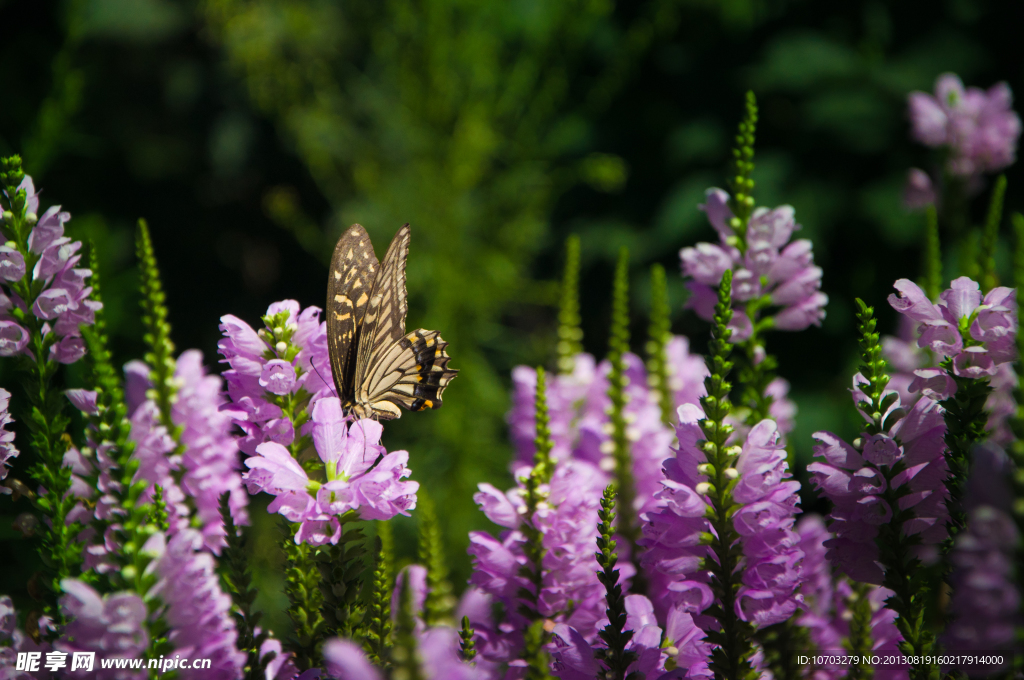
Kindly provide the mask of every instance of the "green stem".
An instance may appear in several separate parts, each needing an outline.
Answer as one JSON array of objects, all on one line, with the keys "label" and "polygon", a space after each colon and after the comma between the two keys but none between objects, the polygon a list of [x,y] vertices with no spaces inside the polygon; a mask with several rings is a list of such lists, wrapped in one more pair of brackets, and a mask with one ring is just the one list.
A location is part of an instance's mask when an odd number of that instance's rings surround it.
[{"label": "green stem", "polygon": [[558,369],[560,373],[572,373],[576,355],[582,352],[582,334],[579,306],[580,241],[578,236],[572,235],[566,241],[566,258],[562,286],[559,314],[558,339],[557,347]]},{"label": "green stem", "polygon": [[925,268],[924,289],[930,300],[934,302],[938,301],[942,288],[943,279],[939,229],[937,213],[934,205],[929,204],[926,208],[926,240],[924,270]]},{"label": "green stem", "polygon": [[454,624],[453,614],[455,603],[452,586],[448,579],[448,570],[446,565],[442,533],[432,499],[427,495],[422,486],[418,493],[417,509],[420,526],[419,560],[427,569],[427,591],[423,615],[424,622],[429,627]]},{"label": "green stem", "polygon": [[286,578],[285,593],[289,601],[288,614],[294,625],[294,631],[289,641],[289,648],[295,655],[297,665],[302,671],[319,666],[320,656],[319,645],[326,627],[322,611],[324,596],[321,590],[321,574],[315,558],[315,549],[306,543],[296,544],[293,537],[298,528],[285,524],[283,547],[286,557]]},{"label": "green stem", "polygon": [[651,315],[646,348],[647,358],[648,383],[651,389],[657,396],[663,422],[670,427],[673,423],[674,407],[672,390],[670,384],[667,351],[667,345],[671,337],[671,316],[667,293],[667,284],[665,270],[661,265],[656,264],[651,267]]},{"label": "green stem", "polygon": [[399,596],[399,608],[397,614],[394,634],[395,642],[392,652],[394,667],[393,678],[403,680],[425,680],[421,667],[421,662],[415,635],[414,596],[413,591],[409,584],[409,578],[404,578]]},{"label": "green stem", "polygon": [[742,552],[739,536],[731,519],[738,507],[731,495],[732,481],[737,478],[735,463],[740,447],[727,447],[726,443],[734,429],[724,421],[731,411],[729,396],[731,385],[726,379],[733,365],[728,360],[734,346],[728,341],[731,316],[731,293],[732,271],[726,271],[721,282],[708,358],[710,375],[705,380],[707,395],[701,401],[706,417],[699,423],[705,438],[702,447],[708,460],[700,470],[708,476],[709,482],[698,485],[698,493],[704,494],[708,503],[707,516],[713,532],[704,536],[712,555],[704,559],[702,568],[710,572],[715,603],[706,611],[718,621],[720,628],[708,632],[708,641],[715,645],[709,666],[717,678],[733,680],[750,680],[756,675],[749,661],[753,651],[753,626],[736,616],[736,603],[740,582],[739,562]]},{"label": "green stem", "polygon": [[[1014,441],[1008,446],[1007,451],[1014,466],[1014,471],[1011,477],[1014,501],[1012,509],[1014,519],[1020,535],[1024,536],[1024,334],[1018,332],[1016,336],[1018,359],[1012,366],[1017,377],[1017,384],[1013,391],[1015,410],[1008,420],[1009,425],[1015,437]],[[1018,291],[1024,290],[1024,215],[1014,212],[1012,219],[1015,237],[1015,247],[1013,264],[1014,284]],[[1015,570],[1018,593],[1024,593],[1024,568],[1019,567]],[[1024,540],[1016,546],[1017,564],[1024,565]],[[1016,671],[1024,670],[1024,655],[1017,654],[1014,667]],[[1016,635],[1018,641],[1024,643],[1024,625],[1018,625]]]},{"label": "green stem", "polygon": [[[872,586],[862,583],[851,583],[852,594],[847,601],[847,607],[852,616],[849,626],[849,635],[843,645],[852,656],[860,659],[873,653],[873,641],[871,633],[871,621],[873,614],[868,595]],[[872,680],[874,673],[874,667],[867,663],[859,662],[849,667],[848,680]]]},{"label": "green stem", "polygon": [[[50,358],[50,350],[56,340],[56,333],[50,332],[44,336],[44,322],[15,305],[8,312],[14,320],[28,331],[29,341],[26,349],[32,354],[18,357],[18,366],[28,374],[25,390],[31,410],[24,422],[29,431],[32,449],[35,454],[34,464],[28,469],[29,476],[45,490],[35,498],[35,506],[49,521],[41,523],[36,533],[39,541],[38,549],[43,565],[43,610],[62,626],[65,622],[57,603],[62,579],[81,575],[83,545],[76,540],[83,526],[78,523],[68,523],[67,518],[78,501],[70,494],[72,471],[64,465],[64,455],[72,443],[66,432],[71,420],[64,414],[65,398],[55,383],[60,364]],[[9,289],[21,298],[26,310],[31,310],[46,282],[42,280],[32,281],[32,271],[40,257],[28,248],[28,239],[37,220],[37,215],[27,213],[27,196],[25,190],[16,189],[24,177],[19,156],[2,159],[2,183],[6,193],[2,206],[4,214],[3,226],[14,246],[24,258],[26,271],[21,280],[8,282]]]},{"label": "green stem", "polygon": [[362,575],[365,569],[364,561],[366,554],[364,535],[361,529],[352,524],[358,519],[354,511],[350,511],[340,518],[341,536],[337,544],[328,544],[320,547],[314,551],[313,557],[320,571],[320,589],[322,596],[321,615],[324,623],[318,642],[331,635],[346,638],[363,638],[362,624],[363,614],[358,600],[362,587]]},{"label": "green stem", "polygon": [[176,366],[174,355],[175,347],[170,337],[170,325],[167,321],[166,295],[163,291],[154,250],[146,221],[141,219],[138,223],[137,242],[137,254],[140,264],[142,291],[143,323],[146,331],[144,338],[150,351],[146,353],[145,360],[151,371],[150,377],[153,384],[153,398],[160,412],[162,423],[177,442],[182,428],[174,423],[172,417],[172,407],[176,397],[177,387],[174,377]]},{"label": "green stem", "polygon": [[999,175],[993,188],[986,220],[981,238],[979,263],[981,272],[980,281],[982,291],[986,293],[1000,284],[995,269],[995,252],[997,247],[999,226],[1002,220],[1004,198],[1007,185],[1006,175]]},{"label": "green stem", "polygon": [[262,645],[269,636],[269,631],[256,632],[263,613],[253,610],[253,604],[257,596],[257,590],[253,588],[244,536],[240,528],[235,526],[229,505],[229,494],[225,493],[220,500],[220,510],[226,533],[226,544],[219,561],[223,590],[231,595],[235,608],[232,613],[238,633],[237,648],[247,654],[247,661],[244,671],[245,680],[260,680],[265,677],[267,664],[274,658],[274,654],[268,654],[261,659],[259,653]]},{"label": "green stem", "polygon": [[631,585],[631,591],[641,593],[647,588],[640,561],[640,526],[635,507],[636,495],[630,439],[628,433],[625,410],[629,397],[626,391],[628,380],[626,373],[626,355],[629,351],[628,271],[629,259],[627,248],[621,248],[614,279],[611,335],[609,342],[608,360],[610,364],[608,379],[608,396],[611,403],[609,414],[611,429],[611,441],[618,501],[618,534],[628,542],[630,559],[636,568],[636,574]]},{"label": "green stem", "polygon": [[625,630],[627,615],[625,608],[625,600],[619,580],[619,571],[615,568],[617,563],[616,542],[614,538],[614,529],[616,494],[613,485],[609,485],[604,491],[599,514],[599,535],[597,539],[598,551],[596,555],[601,570],[597,572],[599,580],[605,588],[607,605],[606,610],[609,622],[599,633],[607,648],[598,651],[598,656],[606,666],[600,680],[625,680],[628,667],[637,659],[637,652],[625,650],[634,635],[633,630]]},{"label": "green stem", "polygon": [[[896,625],[904,639],[899,648],[908,656],[926,657],[934,651],[935,635],[926,627],[925,616],[929,590],[921,564],[915,555],[915,548],[919,543],[918,535],[908,536],[903,528],[914,516],[911,509],[900,509],[900,499],[910,491],[906,483],[897,490],[893,489],[893,480],[905,470],[905,463],[900,459],[894,465],[877,467],[886,482],[882,499],[892,510],[892,520],[880,526],[876,543],[879,549],[879,560],[884,567],[883,585],[894,592],[885,604],[897,614]],[[889,378],[872,309],[857,298],[862,365],[858,369],[867,382],[860,385],[867,399],[857,405],[871,419],[866,428],[867,434],[872,435],[890,431],[902,414],[900,410],[886,415],[898,397],[893,393],[886,394]],[[911,668],[911,680],[936,680],[939,668],[938,664],[927,664],[922,660]],[[862,440],[853,443],[862,448]]]},{"label": "green stem", "polygon": [[[944,359],[941,365],[956,384],[956,394],[940,403],[945,410],[946,434],[946,458],[949,469],[946,485],[949,492],[949,499],[946,504],[950,517],[947,523],[949,534],[943,545],[943,555],[949,555],[957,535],[966,528],[966,513],[963,507],[964,491],[972,460],[972,447],[985,439],[988,414],[984,406],[992,390],[988,379],[973,379],[959,377],[953,372],[953,359]],[[946,572],[951,567],[947,563]]]},{"label": "green stem", "polygon": [[364,646],[371,661],[379,667],[385,668],[390,664],[391,634],[391,615],[390,606],[392,587],[389,579],[388,558],[380,534],[375,539],[376,555],[377,555],[368,607],[368,618],[366,625]]}]

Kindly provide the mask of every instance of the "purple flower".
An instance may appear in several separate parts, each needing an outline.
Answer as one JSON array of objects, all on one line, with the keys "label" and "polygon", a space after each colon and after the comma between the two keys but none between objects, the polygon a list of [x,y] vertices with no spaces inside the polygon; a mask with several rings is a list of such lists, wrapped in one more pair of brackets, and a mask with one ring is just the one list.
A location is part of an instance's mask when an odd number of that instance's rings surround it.
[{"label": "purple flower", "polygon": [[[908,492],[898,500],[900,510],[912,510],[913,517],[901,527],[905,535],[920,535],[919,557],[929,559],[931,550],[945,538],[948,515],[944,502],[948,495],[944,482],[948,470],[944,455],[945,424],[940,405],[923,396],[888,432],[859,438],[857,449],[830,432],[816,432],[815,456],[825,460],[807,465],[813,483],[833,504],[830,528],[836,536],[825,543],[831,563],[853,580],[881,585],[883,572],[875,539],[879,526],[891,519],[894,510],[883,497],[890,485],[895,492],[906,484]],[[858,373],[854,379],[854,403],[867,400],[857,385],[867,382]],[[890,479],[889,472],[896,463],[902,461],[904,469]],[[889,412],[894,412],[901,407],[897,397]],[[896,395],[890,389],[885,395]]]},{"label": "purple flower", "polygon": [[[459,656],[460,640],[458,632],[446,625],[428,629],[418,628],[414,633],[420,676],[425,680],[484,680],[491,677],[483,668],[463,662]],[[323,653],[328,676],[337,680],[381,680],[383,676],[367,659],[361,647],[352,641],[335,638],[324,643]]]},{"label": "purple flower", "polygon": [[689,340],[684,336],[673,335],[669,340],[665,350],[667,358],[668,375],[668,386],[671,391],[673,404],[675,409],[684,404],[699,404],[699,399],[706,395],[704,380],[709,374],[704,358],[697,354],[690,353]]},{"label": "purple flower", "polygon": [[[73,242],[64,235],[64,225],[71,217],[55,205],[37,219],[25,243],[10,242],[0,247],[0,356],[11,356],[26,352],[29,340],[28,331],[16,322],[9,311],[15,306],[43,321],[42,334],[50,350],[48,358],[63,364],[74,363],[84,355],[85,349],[78,327],[94,323],[94,314],[102,305],[89,299],[92,289],[85,284],[92,271],[74,267],[80,260],[81,242]],[[30,177],[26,176],[21,186],[29,193],[25,214],[35,215],[38,208],[38,198]],[[35,297],[23,301],[14,291],[14,285],[23,292],[30,290]]]},{"label": "purple flower", "polygon": [[[89,585],[74,579],[64,579],[60,585],[66,594],[60,600],[61,607],[69,622],[56,646],[63,652],[95,652],[99,659],[130,659],[144,655],[148,642],[146,622],[148,617],[147,606],[138,594],[127,592],[113,593],[101,596]],[[97,659],[92,677],[102,680],[146,678],[145,671],[130,672],[124,669],[101,669]]]},{"label": "purple flower", "polygon": [[410,474],[407,451],[388,452],[379,444],[383,429],[377,421],[366,419],[354,421],[344,416],[338,398],[326,396],[315,403],[312,414],[313,443],[325,469],[326,482],[311,481],[306,472],[285,447],[275,442],[258,444],[255,454],[244,462],[251,469],[243,476],[250,493],[267,492],[277,497],[268,507],[268,511],[280,513],[290,521],[303,524],[295,541],[319,545],[327,542],[336,543],[340,536],[340,518],[350,511],[357,511],[363,519],[386,520],[414,509],[418,482],[403,480]]},{"label": "purple flower", "polygon": [[986,92],[978,88],[965,88],[957,75],[948,73],[937,78],[934,96],[923,92],[913,92],[907,97],[913,137],[926,146],[949,149],[950,155],[945,168],[950,174],[964,178],[972,178],[984,173],[1001,170],[1014,162],[1017,143],[1021,130],[1021,120],[1012,109],[1012,94],[1006,83],[999,83]]},{"label": "purple flower", "polygon": [[[553,443],[552,456],[558,461],[572,456],[579,436],[578,421],[597,376],[594,357],[588,354],[577,354],[573,361],[573,372],[569,374],[547,374],[546,395],[550,421],[549,425]],[[513,389],[512,408],[507,417],[517,461],[522,464],[531,464],[535,451],[535,409],[536,371],[533,367],[519,366],[512,371]]]},{"label": "purple flower", "polygon": [[[235,407],[230,413],[246,435],[240,442],[240,449],[252,456],[259,444],[269,441],[289,446],[301,432],[296,432],[296,424],[305,419],[312,409],[306,402],[333,395],[333,385],[327,347],[326,324],[319,321],[320,310],[314,306],[301,310],[297,301],[288,300],[271,304],[263,320],[265,327],[256,332],[245,322],[231,315],[222,316],[220,328],[224,337],[218,344],[219,351],[231,368],[223,373],[228,385],[228,394]],[[298,399],[297,411],[286,415],[281,408],[284,395],[295,395]]]},{"label": "purple flower", "polygon": [[[7,596],[0,596],[0,680],[45,680],[53,676],[43,664],[46,653],[52,651],[51,645],[44,640],[52,633],[52,624],[47,616],[40,617],[38,621],[37,635],[33,636],[26,633],[16,627],[17,618],[12,599]],[[18,653],[34,653],[41,653],[40,670],[31,672],[16,670]],[[42,639],[41,643],[36,643],[33,638]]]},{"label": "purple flower", "polygon": [[183,669],[179,671],[183,679],[195,678],[200,679],[216,678],[231,679],[240,677],[247,655],[236,648],[237,633],[231,613],[232,599],[221,591],[213,557],[210,553],[203,551],[204,539],[198,531],[185,528],[172,537],[152,567],[160,578],[153,590],[166,605],[162,616],[171,629],[168,638],[176,653],[187,657],[212,659],[211,669],[195,671]]},{"label": "purple flower", "polygon": [[[1013,497],[1007,481],[1013,471],[1006,453],[997,446],[987,444],[975,448],[973,466],[967,486],[964,503],[968,515],[966,530],[957,536],[951,558],[954,568],[952,579],[953,593],[950,609],[953,619],[945,637],[945,646],[953,653],[969,654],[979,652],[1012,654],[1015,644],[1015,631],[1020,622],[1018,611],[1020,600],[1014,578],[1016,549],[1020,538],[1011,514]],[[974,676],[970,667],[965,665],[962,669]],[[993,670],[989,666],[984,672],[989,673]]]},{"label": "purple flower", "polygon": [[[882,351],[891,369],[889,387],[898,391],[903,408],[910,408],[922,395],[939,402],[955,393],[955,381],[940,369],[928,368],[932,361],[930,351],[917,346],[917,325],[908,316],[900,316],[898,337],[886,336],[882,337]],[[1005,446],[1014,439],[1007,420],[1016,411],[1016,404],[1012,394],[1017,385],[1017,377],[1011,363],[998,364],[989,384],[994,389],[986,401],[985,409],[989,416],[986,430],[990,441]]]},{"label": "purple flower", "polygon": [[709,531],[709,525],[705,516],[708,507],[702,495],[696,491],[697,486],[708,479],[698,471],[698,466],[708,461],[697,443],[705,438],[697,423],[705,416],[699,406],[685,405],[678,410],[679,421],[676,429],[679,446],[674,457],[665,461],[663,487],[656,496],[658,505],[644,516],[642,545],[646,549],[641,559],[650,580],[649,592],[662,620],[674,607],[693,616],[700,615],[713,601],[708,572],[700,570],[701,559],[709,556],[708,548],[700,542],[701,533]]},{"label": "purple flower", "polygon": [[[800,539],[800,547],[804,554],[803,568],[805,579],[800,590],[805,606],[798,619],[798,624],[807,628],[815,652],[825,657],[846,652],[843,642],[850,635],[849,623],[854,613],[850,610],[854,593],[848,580],[842,578],[834,580],[831,566],[826,558],[826,545],[832,538],[821,518],[815,515],[805,515],[796,526]],[[883,603],[893,592],[876,585],[869,590],[868,597],[873,613],[870,622],[872,651],[881,654],[895,654],[899,652],[898,643],[903,640],[895,624],[895,612],[884,607]],[[846,677],[848,668],[840,665],[828,664],[813,667],[811,676],[817,680],[835,680]],[[906,666],[885,666],[876,669],[876,676],[890,680],[906,677]]]},{"label": "purple flower", "polygon": [[[126,394],[132,414],[132,436],[137,443],[135,455],[141,462],[137,477],[161,486],[169,514],[169,534],[173,535],[192,521],[185,497],[193,498],[197,522],[207,549],[217,554],[224,545],[225,532],[219,508],[220,498],[226,492],[234,522],[239,525],[249,523],[246,511],[247,499],[240,474],[237,439],[232,435],[233,424],[230,414],[221,409],[224,399],[221,378],[204,374],[202,355],[198,350],[189,350],[178,356],[175,374],[178,389],[171,413],[172,422],[179,428],[180,455],[172,453],[177,446],[160,421],[159,408],[148,398],[140,404],[131,403],[144,396],[151,385],[148,367],[140,362],[131,362],[126,368]],[[152,487],[143,496],[148,501],[152,496]],[[181,469],[180,485],[174,473]]]},{"label": "purple flower", "polygon": [[828,299],[820,290],[822,270],[814,266],[810,242],[804,239],[790,242],[793,232],[799,229],[792,206],[781,206],[774,209],[758,208],[751,215],[745,234],[736,234],[729,225],[733,215],[728,205],[729,195],[720,189],[713,188],[706,191],[706,203],[698,207],[705,211],[720,237],[720,245],[702,243],[680,250],[683,275],[691,279],[686,285],[692,293],[686,304],[705,320],[711,320],[717,297],[715,291],[725,271],[733,270],[732,298],[739,306],[730,323],[733,342],[740,342],[750,337],[754,328],[743,304],[749,301],[763,298],[768,305],[778,308],[772,317],[772,326],[781,330],[799,331],[813,325],[820,325]]},{"label": "purple flower", "polygon": [[[280,641],[272,637],[267,637],[259,649],[259,658],[262,659],[271,652],[275,654],[274,658],[266,665],[266,680],[295,680],[299,677],[299,672],[294,662],[293,654],[289,652],[284,652]],[[256,634],[260,633],[259,627],[257,627]]]},{"label": "purple flower", "polygon": [[[732,493],[733,499],[742,507],[733,515],[733,524],[739,536],[743,556],[741,586],[737,594],[736,614],[760,628],[789,618],[797,610],[799,599],[796,591],[801,582],[800,563],[803,556],[793,526],[798,500],[799,483],[791,481],[783,445],[774,420],[764,420],[751,429],[736,460],[737,481]],[[710,530],[702,485],[708,481],[699,468],[708,461],[698,444],[704,437],[699,425],[704,413],[697,406],[684,406],[679,409],[677,432],[679,447],[676,457],[666,462],[664,487],[657,497],[660,502],[658,509],[647,513],[642,543],[647,549],[642,562],[652,570],[652,597],[664,614],[675,608],[694,617],[700,626],[708,622],[702,613],[713,601],[708,572],[701,570],[701,560],[709,556],[708,548],[700,542],[701,534]]]},{"label": "purple flower", "polygon": [[[29,339],[29,333],[25,328],[14,322],[6,319],[0,319],[0,356],[14,356],[23,352],[27,346]],[[1,291],[0,295],[4,295]]]},{"label": "purple flower", "polygon": [[937,203],[937,194],[930,177],[926,172],[918,168],[911,168],[908,172],[908,176],[905,185],[903,197],[904,206],[911,209],[920,209]]},{"label": "purple flower", "polygon": [[[7,390],[0,388],[0,481],[6,478],[12,459],[18,456],[19,452],[15,445],[15,434],[6,428],[14,421],[9,412],[10,394]],[[12,493],[8,487],[0,485],[0,495]]]},{"label": "purple flower", "polygon": [[382,680],[383,676],[377,668],[373,666],[366,656],[361,646],[351,641],[337,638],[333,638],[324,643],[323,654],[326,670],[329,676],[338,680]]},{"label": "purple flower", "polygon": [[[592,356],[581,354],[576,357],[574,374],[552,376],[547,384],[547,395],[553,444],[552,455],[556,460],[576,459],[586,461],[608,472],[614,469],[613,451],[610,430],[608,386],[609,362],[602,362],[595,370]],[[670,455],[671,431],[662,421],[657,395],[649,389],[646,368],[638,356],[627,352],[625,356],[628,396],[625,411],[636,495],[637,512],[647,508],[660,486],[662,462]],[[517,367],[513,372],[514,391],[513,408],[508,417],[514,445],[518,453],[517,465],[531,465],[534,451],[536,372],[529,367]],[[679,339],[669,357],[670,386],[676,396],[698,399],[703,392],[692,381],[703,380],[702,373],[697,372],[691,357],[687,356],[685,339]],[[673,359],[680,359],[679,365],[671,363]]]},{"label": "purple flower", "polygon": [[0,279],[7,281],[18,281],[25,275],[26,271],[24,256],[16,249],[5,245],[0,247]]},{"label": "purple flower", "polygon": [[[550,484],[542,485],[539,491],[545,498],[532,518],[532,525],[540,534],[545,552],[541,566],[542,584],[536,600],[539,615],[571,626],[588,640],[595,639],[599,623],[605,618],[604,588],[597,579],[596,545],[599,501],[607,478],[599,469],[584,461],[571,459],[557,463]],[[522,612],[523,605],[533,609],[534,586],[522,573],[529,564],[524,548],[526,539],[519,527],[525,520],[524,485],[530,469],[521,467],[516,474],[518,486],[506,494],[507,501],[499,500],[497,491],[488,485],[480,485],[480,492],[474,498],[491,519],[510,528],[497,539],[484,532],[470,532],[470,551],[475,569],[469,583],[479,591],[504,607],[505,617],[501,622],[492,621],[487,607],[469,615],[483,642],[479,650],[486,660],[505,663],[515,658],[522,644],[522,632],[528,623]],[[629,563],[619,562],[623,580],[632,576]],[[523,590],[532,594],[528,602],[522,599]]]},{"label": "purple flower", "polygon": [[[983,297],[978,283],[964,276],[951,282],[951,288],[942,293],[938,304],[933,304],[916,284],[906,279],[899,279],[894,285],[899,295],[889,295],[889,301],[895,310],[920,324],[918,346],[930,349],[938,355],[953,358],[953,373],[960,377],[979,379],[995,375],[998,366],[1016,360],[1017,308],[1014,289],[997,286]],[[933,380],[933,375],[922,375],[918,376],[926,381]],[[928,388],[936,392],[936,384],[928,381]],[[926,383],[918,383],[923,388]]]},{"label": "purple flower", "polygon": [[[188,526],[190,512],[186,502],[186,496],[175,478],[175,472],[181,464],[180,456],[172,455],[177,446],[175,441],[161,421],[160,409],[154,401],[147,399],[134,408],[130,419],[132,440],[136,443],[133,457],[140,463],[132,482],[142,480],[150,483],[139,499],[141,503],[152,503],[155,486],[160,486],[168,515],[168,535],[173,535]],[[150,384],[148,380],[149,369],[141,362],[131,362],[126,367],[126,395],[133,391],[132,382],[144,382],[143,393]]]},{"label": "purple flower", "polygon": [[796,591],[801,581],[800,563],[803,558],[793,526],[799,500],[799,482],[786,480],[790,477],[785,450],[774,421],[765,419],[755,426],[748,435],[735,465],[739,476],[732,498],[745,505],[734,515],[733,524],[740,535],[745,561],[742,584],[737,594],[737,615],[760,628],[786,620],[796,612],[799,600]]},{"label": "purple flower", "polygon": [[230,415],[219,409],[225,400],[222,390],[223,382],[219,376],[206,375],[202,362],[202,352],[190,349],[179,356],[175,376],[179,386],[172,410],[172,421],[181,428],[179,441],[183,447],[181,463],[184,473],[181,484],[184,493],[194,499],[196,512],[207,549],[217,554],[224,545],[225,532],[219,506],[221,496],[226,493],[233,520],[236,525],[249,524],[246,509],[248,498],[242,484],[237,440],[232,434],[233,425]]}]

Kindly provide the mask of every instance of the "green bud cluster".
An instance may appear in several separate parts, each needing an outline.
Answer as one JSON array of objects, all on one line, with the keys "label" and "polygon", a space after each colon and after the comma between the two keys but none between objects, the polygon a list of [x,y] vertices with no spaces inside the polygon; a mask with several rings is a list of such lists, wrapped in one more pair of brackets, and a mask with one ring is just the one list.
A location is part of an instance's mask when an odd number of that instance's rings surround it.
[{"label": "green bud cluster", "polygon": [[576,355],[582,351],[582,340],[583,334],[581,326],[579,295],[580,241],[578,236],[573,235],[566,240],[566,257],[560,301],[557,347],[558,371],[563,374],[572,372]]}]

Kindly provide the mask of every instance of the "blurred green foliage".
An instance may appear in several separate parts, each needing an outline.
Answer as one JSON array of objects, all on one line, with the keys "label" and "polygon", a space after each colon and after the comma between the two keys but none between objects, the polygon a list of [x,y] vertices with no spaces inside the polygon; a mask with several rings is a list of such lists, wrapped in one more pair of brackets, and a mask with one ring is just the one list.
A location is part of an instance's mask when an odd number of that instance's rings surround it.
[{"label": "blurred green foliage", "polygon": [[[852,431],[854,416],[846,389],[855,366],[853,296],[876,306],[882,331],[895,329],[885,300],[896,277],[920,277],[925,217],[902,210],[899,196],[908,166],[930,167],[932,156],[908,140],[904,97],[950,69],[983,88],[1003,79],[1024,93],[1024,57],[1009,0],[817,3],[801,0],[532,0],[511,3],[456,0],[69,0],[58,3],[26,3],[0,0],[1,154],[21,152],[46,201],[61,202],[73,215],[71,235],[92,240],[99,251],[115,355],[124,361],[142,355],[130,229],[139,216],[148,218],[165,283],[177,347],[200,347],[215,368],[218,318],[230,312],[254,323],[270,302],[289,297],[320,307],[332,241],[352,221],[366,225],[381,252],[399,224],[414,225],[409,269],[410,325],[438,329],[451,344],[452,364],[461,370],[439,412],[411,414],[387,426],[386,445],[411,450],[413,472],[437,501],[456,589],[467,577],[466,529],[488,527],[470,499],[477,482],[507,483],[508,448],[503,429],[510,368],[519,363],[555,365],[555,305],[566,235],[581,238],[581,311],[586,349],[603,356],[608,335],[612,265],[622,245],[632,253],[633,348],[643,347],[652,263],[666,267],[674,331],[686,333],[703,352],[707,326],[683,311],[678,248],[714,236],[697,206],[707,186],[725,186],[729,148],[746,89],[757,92],[760,109],[755,195],[760,205],[792,204],[815,251],[831,301],[823,328],[768,339],[801,410],[793,440],[798,460],[809,460],[813,430]],[[280,594],[276,541],[258,524],[252,546],[266,604]],[[17,551],[16,565],[0,565],[0,590],[18,590],[33,566]],[[1021,209],[1024,177],[1016,166],[1008,171],[1007,213]],[[5,548],[22,540],[8,528],[16,508],[0,499],[0,540]],[[409,522],[397,526],[400,559],[414,559],[414,529]],[[974,222],[983,221],[987,190],[971,209]],[[957,264],[953,249],[944,247],[947,281]],[[1005,271],[1007,247],[997,246],[996,271]],[[0,372],[0,384],[13,388],[11,375]]]}]

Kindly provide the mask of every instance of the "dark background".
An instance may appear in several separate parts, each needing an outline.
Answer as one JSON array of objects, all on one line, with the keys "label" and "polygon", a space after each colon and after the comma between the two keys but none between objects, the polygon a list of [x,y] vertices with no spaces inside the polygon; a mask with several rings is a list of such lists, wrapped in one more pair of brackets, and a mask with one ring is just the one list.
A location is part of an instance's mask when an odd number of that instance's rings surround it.
[{"label": "dark background", "polygon": [[[631,248],[633,348],[642,349],[652,262],[668,268],[675,331],[689,335],[698,351],[707,342],[705,324],[684,311],[677,250],[715,235],[696,206],[708,186],[724,186],[731,142],[746,89],[757,93],[761,110],[755,175],[759,205],[792,204],[814,249],[830,302],[823,327],[769,338],[800,410],[792,441],[801,464],[811,457],[811,433],[822,428],[849,434],[857,426],[846,389],[855,369],[854,296],[875,305],[887,331],[895,321],[885,299],[895,278],[919,276],[923,216],[903,210],[899,196],[908,166],[931,167],[935,157],[908,139],[905,96],[948,70],[985,89],[1001,79],[1024,92],[1018,3],[963,0],[891,3],[736,0],[561,1],[379,0],[83,0],[0,1],[0,154],[21,153],[47,205],[58,202],[73,214],[69,235],[96,243],[116,357],[124,361],[143,355],[133,240],[135,220],[148,219],[162,270],[176,345],[202,348],[211,369],[217,370],[218,318],[231,312],[255,325],[270,302],[287,298],[322,307],[327,260],[340,230],[357,220],[369,229],[380,256],[399,224],[412,222],[409,325],[439,329],[451,344],[452,365],[461,369],[439,412],[409,415],[387,426],[385,445],[410,450],[413,475],[441,507],[458,590],[468,574],[466,530],[490,526],[470,501],[479,480],[507,487],[509,451],[504,426],[511,367],[521,363],[552,365],[557,288],[565,236],[579,233],[583,250],[582,299],[586,349],[600,356],[606,348],[612,262],[621,244]],[[0,497],[0,549],[15,558],[0,568],[0,589],[23,599],[33,556],[9,525],[20,508]],[[253,552],[267,608],[280,607],[279,556],[266,518],[254,530]],[[1016,166],[1009,170],[1008,211],[1021,209],[1021,176]],[[414,522],[399,523],[399,544],[412,559]],[[10,369],[0,369],[0,384],[17,391]],[[973,205],[975,221],[984,213],[985,193]],[[947,281],[960,266],[949,256]]]}]

